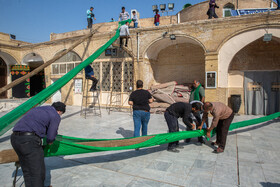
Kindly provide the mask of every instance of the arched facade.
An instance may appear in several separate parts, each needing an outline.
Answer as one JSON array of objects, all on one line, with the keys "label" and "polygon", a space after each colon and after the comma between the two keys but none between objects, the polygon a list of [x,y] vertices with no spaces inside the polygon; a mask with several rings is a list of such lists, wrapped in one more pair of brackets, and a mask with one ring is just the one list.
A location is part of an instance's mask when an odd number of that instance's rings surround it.
[{"label": "arched facade", "polygon": [[179,35],[174,35],[176,39],[171,41],[170,36],[162,38],[157,39],[150,44],[149,44],[144,53],[145,62],[148,62],[152,75],[148,81],[148,85],[173,81],[175,81],[179,84],[186,84],[191,83],[195,79],[199,79],[204,85],[205,75],[204,76],[205,68],[205,48],[201,42],[194,38],[189,36]]},{"label": "arched facade", "polygon": [[[43,69],[42,71],[38,73],[30,78],[30,95],[31,97],[42,91],[46,86],[45,83],[45,73]],[[43,58],[38,54],[34,52],[30,53],[29,53],[24,56],[21,62],[22,65],[26,65],[29,66],[30,70],[30,72],[42,65],[44,64]]]},{"label": "arched facade", "polygon": [[[264,115],[273,113],[279,110],[279,96],[277,91],[273,91],[272,84],[280,84],[277,77],[280,76],[280,63],[279,59],[280,57],[279,53],[280,47],[280,30],[276,28],[271,28],[267,29],[263,28],[257,28],[253,29],[249,29],[241,31],[233,35],[221,45],[218,55],[218,86],[227,90],[227,97],[230,98],[230,96],[236,94],[241,95],[242,102],[241,107],[241,111],[247,114],[257,114]],[[273,37],[267,42],[263,41],[264,34],[271,33]],[[265,98],[272,99],[270,107],[269,107]],[[253,95],[257,93],[252,87],[259,87],[257,92],[259,96]],[[262,81],[258,80],[259,77],[263,77]]]},{"label": "arched facade", "polygon": [[[10,83],[11,81],[11,77],[10,73],[11,69],[11,66],[14,65],[18,64],[17,60],[10,54],[2,51],[0,51],[1,70],[1,74],[0,87],[2,87]],[[0,98],[8,98],[12,96],[12,94],[11,90],[9,90],[0,95]]]}]

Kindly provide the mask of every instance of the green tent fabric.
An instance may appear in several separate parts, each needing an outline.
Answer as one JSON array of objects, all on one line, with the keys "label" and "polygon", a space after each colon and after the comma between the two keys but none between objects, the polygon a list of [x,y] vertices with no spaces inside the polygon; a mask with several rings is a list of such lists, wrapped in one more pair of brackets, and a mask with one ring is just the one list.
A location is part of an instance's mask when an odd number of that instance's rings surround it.
[{"label": "green tent fabric", "polygon": [[103,53],[119,36],[119,27],[124,24],[128,21],[131,22],[131,20],[127,20],[125,21],[119,22],[119,26],[117,30],[116,29],[116,34],[106,43],[101,47],[98,50],[85,60],[76,67],[62,77],[58,80],[39,93],[22,104],[10,112],[0,118],[0,136],[1,136],[14,126],[17,121],[23,115],[31,109],[42,104],[48,100],[56,91],[60,89],[71,80],[82,70],[88,65],[91,63]]},{"label": "green tent fabric", "polygon": [[[93,152],[108,151],[119,150],[134,149],[164,144],[176,141],[185,139],[190,138],[205,136],[207,130],[196,130],[194,131],[183,131],[179,132],[169,133],[151,135],[144,137],[148,139],[139,143],[125,146],[108,147],[83,145],[79,144],[85,142],[89,142],[112,141],[116,141],[125,140],[132,141],[136,138],[109,139],[87,139],[71,137],[66,136],[58,135],[56,139],[52,145],[46,145],[44,151],[46,157],[52,156],[67,155],[80,154]],[[233,123],[230,126],[229,131],[236,129],[253,125],[267,121],[280,117],[280,112],[267,116],[250,120]],[[215,133],[215,131],[212,131],[212,137]],[[142,136],[137,138],[143,138]]]}]

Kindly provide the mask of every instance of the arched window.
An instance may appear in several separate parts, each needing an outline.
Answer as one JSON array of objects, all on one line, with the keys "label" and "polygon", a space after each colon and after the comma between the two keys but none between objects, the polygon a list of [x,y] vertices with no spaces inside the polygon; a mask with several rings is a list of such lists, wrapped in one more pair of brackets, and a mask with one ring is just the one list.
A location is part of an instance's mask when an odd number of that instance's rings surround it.
[{"label": "arched window", "polygon": [[228,17],[232,16],[231,11],[231,10],[235,10],[235,8],[233,4],[231,3],[227,3],[223,8],[223,17]]},{"label": "arched window", "polygon": [[[65,74],[72,70],[75,67],[80,64],[82,60],[78,54],[72,51],[70,51],[65,55],[57,60],[52,64],[52,74]],[[63,50],[56,54],[57,55],[66,50]]]}]

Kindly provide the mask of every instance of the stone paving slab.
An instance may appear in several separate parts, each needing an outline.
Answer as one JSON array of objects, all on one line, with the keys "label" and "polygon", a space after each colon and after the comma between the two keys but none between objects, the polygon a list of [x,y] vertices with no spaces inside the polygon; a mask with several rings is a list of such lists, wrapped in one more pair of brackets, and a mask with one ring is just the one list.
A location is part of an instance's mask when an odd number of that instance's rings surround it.
[{"label": "stone paving slab", "polygon": [[[178,153],[171,153],[166,151],[167,145],[163,145],[140,149],[139,151],[131,150],[113,151],[64,156],[45,158],[46,168],[46,178],[45,185],[59,186],[86,186],[109,187],[137,187],[154,186],[158,187],[193,186],[229,187],[234,186],[255,186],[268,187],[280,186],[280,146],[279,142],[280,124],[280,120],[276,119],[262,124],[236,130],[229,133],[226,149],[222,154],[216,154],[212,153],[213,149],[209,141],[202,145],[198,143],[195,137],[188,145],[182,141],[179,143],[185,147]],[[133,120],[130,112],[111,112],[110,116],[104,108],[102,111],[102,117],[96,116],[88,116],[86,120],[80,116],[80,107],[67,106],[67,110],[63,117],[59,130],[59,134],[77,137],[102,139],[130,137],[133,135]],[[148,134],[166,133],[168,129],[166,123],[162,114],[152,114],[148,129]],[[15,174],[15,168],[14,163],[0,165],[0,186],[12,186],[13,178]],[[9,138],[11,131],[10,131],[0,137],[0,150],[11,149]],[[261,116],[235,116],[234,122],[252,119]],[[21,168],[18,173],[17,182],[17,186],[24,186],[23,178]],[[184,130],[185,126],[180,119],[180,129]],[[5,114],[0,112],[0,116]]]}]

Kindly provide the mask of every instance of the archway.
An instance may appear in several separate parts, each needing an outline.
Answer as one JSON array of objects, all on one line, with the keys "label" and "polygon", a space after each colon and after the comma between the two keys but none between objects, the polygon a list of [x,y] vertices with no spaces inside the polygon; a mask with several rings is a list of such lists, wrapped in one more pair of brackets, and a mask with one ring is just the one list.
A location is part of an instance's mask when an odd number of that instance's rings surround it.
[{"label": "archway", "polygon": [[153,83],[162,83],[171,81],[175,81],[179,84],[187,84],[191,83],[194,79],[199,80],[203,85],[205,78],[205,54],[204,46],[198,41],[193,38],[188,37],[184,36],[175,36],[176,40],[172,40],[168,37],[162,38],[154,42],[150,45],[146,51],[145,56],[145,61],[151,62],[150,64],[153,76],[153,80],[150,80],[150,84]]},{"label": "archway", "polygon": [[[261,37],[246,46],[236,53],[231,62],[229,68],[229,87],[237,86],[242,87],[243,85],[244,99],[245,114],[266,115],[274,113],[280,111],[280,53],[279,55],[280,47],[280,38],[272,37],[271,41],[267,42],[263,42],[263,37]],[[242,82],[236,78],[238,74],[242,76],[238,76],[244,79]],[[231,77],[235,75],[235,78]]]},{"label": "archway", "polygon": [[[14,57],[7,53],[2,51],[0,51],[0,74],[1,78],[0,83],[0,87],[2,87],[10,83],[11,82],[11,78],[10,71],[12,65],[16,65],[17,63],[16,59]],[[0,97],[0,98],[4,98],[11,97],[11,90],[6,91],[8,92],[3,92]]]},{"label": "archway", "polygon": [[[65,74],[69,72],[74,68],[80,64],[82,60],[80,56],[75,52],[71,51],[66,54],[57,60],[52,64],[51,73],[51,83],[53,83],[56,81]],[[64,87],[63,89],[59,89],[52,97],[52,102],[59,101],[65,102],[65,104],[68,100],[72,101],[73,100],[68,98],[72,98],[72,95],[74,95],[73,102],[75,106],[76,104],[76,100],[80,101],[82,100],[82,96],[83,95],[79,94],[72,93],[73,87],[74,82],[71,81],[70,87],[69,85]],[[55,54],[55,56],[66,50],[67,49],[64,49]]]},{"label": "archway", "polygon": [[[45,74],[43,69],[42,71],[35,75],[30,78],[30,96],[33,96],[42,91],[45,87]],[[41,56],[35,53],[30,53],[26,55],[23,57],[22,62],[23,65],[27,65],[30,67],[30,71],[32,71],[43,64],[44,62]]]},{"label": "archway", "polygon": [[232,16],[231,11],[231,10],[235,10],[235,6],[231,3],[226,3],[228,4],[224,5],[223,10],[223,17],[228,17]]},{"label": "archway", "polygon": [[[5,86],[6,84],[7,86],[7,66],[4,60],[0,57],[0,88]],[[4,92],[0,94],[0,98],[7,98],[7,92]]]},{"label": "archway", "polygon": [[275,37],[280,38],[280,29],[278,28],[273,28],[267,29],[267,31],[263,28],[259,28],[259,29],[244,31],[233,35],[223,43],[219,49],[218,58],[218,87],[223,88],[228,88],[228,74],[229,66],[233,58],[236,54],[236,53],[249,44],[253,42],[258,39],[263,37],[267,32],[270,33]]}]

